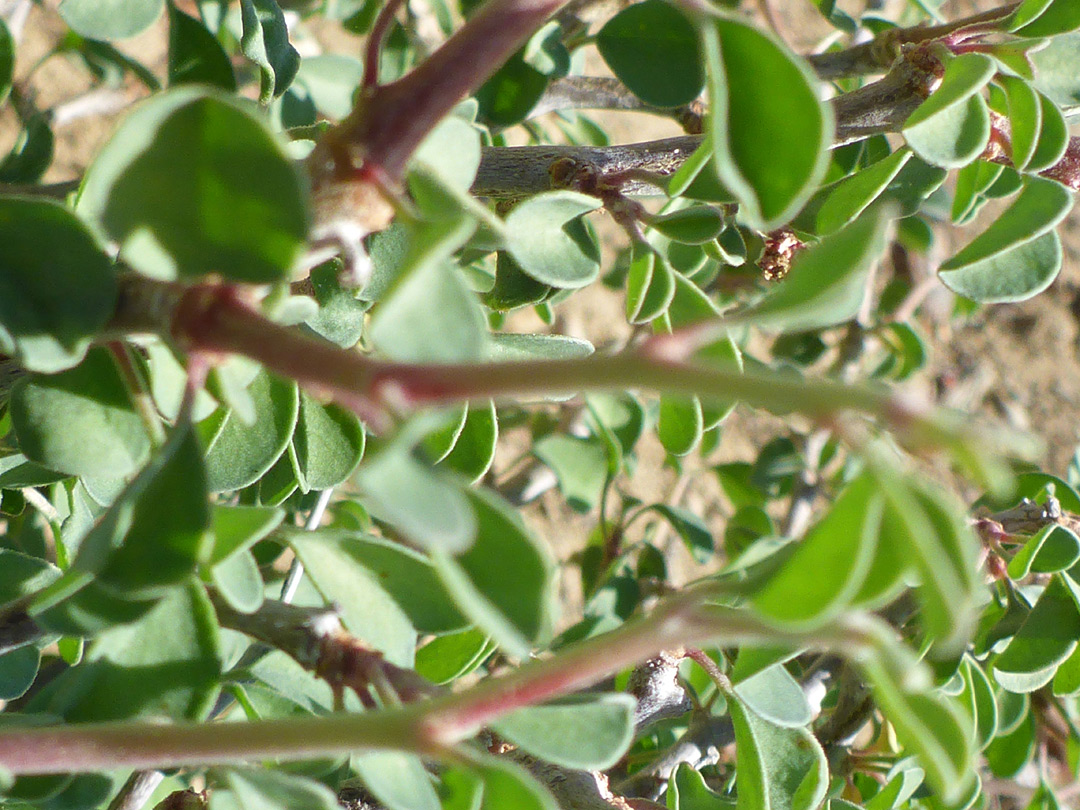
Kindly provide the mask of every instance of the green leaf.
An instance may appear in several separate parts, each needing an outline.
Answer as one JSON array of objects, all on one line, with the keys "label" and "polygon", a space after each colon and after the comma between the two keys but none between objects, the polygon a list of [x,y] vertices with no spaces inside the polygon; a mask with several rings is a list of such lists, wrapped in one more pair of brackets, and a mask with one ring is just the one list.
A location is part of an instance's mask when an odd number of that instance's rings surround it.
[{"label": "green leaf", "polygon": [[715,551],[715,544],[713,536],[704,521],[688,509],[661,503],[650,505],[649,509],[664,517],[684,542],[690,552],[697,562],[704,563],[710,560]]},{"label": "green leaf", "polygon": [[243,550],[247,549],[273,532],[284,521],[285,513],[282,509],[260,506],[252,506],[213,504],[210,511],[211,531],[213,538],[213,545],[205,564],[212,566],[217,565]]},{"label": "green leaf", "polygon": [[1001,74],[1014,76],[1030,81],[1035,80],[1035,71],[1032,57],[1033,53],[1046,46],[1048,40],[1040,38],[1024,39],[992,44],[986,51],[994,58],[998,65]]},{"label": "green leaf", "polygon": [[440,775],[439,793],[442,803],[443,810],[481,810],[482,804],[483,783],[480,777],[475,773],[462,767],[447,765],[442,768]]},{"label": "green leaf", "polygon": [[390,523],[412,541],[427,549],[440,549],[452,554],[462,552],[472,544],[476,530],[476,518],[462,489],[444,475],[414,460],[404,448],[392,446],[362,464],[354,477],[364,495],[364,504],[369,507],[375,516]]},{"label": "green leaf", "polygon": [[34,183],[40,180],[53,161],[55,146],[55,138],[49,117],[41,113],[31,113],[25,123],[10,151],[0,163],[0,183]]},{"label": "green leaf", "polygon": [[295,461],[295,470],[301,491],[322,490],[336,486],[346,480],[359,464],[365,449],[365,430],[355,415],[334,404],[323,404],[301,391],[298,417],[291,445],[291,456]]},{"label": "green leaf", "polygon": [[[677,329],[703,321],[713,320],[720,316],[721,312],[717,305],[700,287],[680,273],[675,273],[675,291],[666,313],[672,329]],[[708,353],[706,348],[703,352]]]},{"label": "green leaf", "polygon": [[0,105],[6,101],[10,93],[14,76],[15,56],[15,41],[6,22],[0,20]]},{"label": "green leaf", "polygon": [[663,314],[671,303],[676,293],[676,276],[666,259],[658,254],[649,246],[636,242],[631,248],[632,252],[627,282],[626,315],[631,324],[647,323]]},{"label": "green leaf", "polygon": [[416,362],[465,362],[479,359],[485,352],[488,331],[474,294],[467,287],[458,269],[447,262],[423,262],[405,276],[379,305],[370,326],[369,335],[374,344],[387,356],[397,360]]},{"label": "green leaf", "polygon": [[97,40],[125,39],[141,33],[150,27],[160,16],[166,0],[63,0],[59,7],[59,12],[64,21],[80,35]]},{"label": "green leaf", "polygon": [[549,634],[553,621],[553,565],[545,548],[531,536],[514,510],[495,495],[485,490],[467,490],[466,494],[476,517],[476,538],[471,547],[455,558],[442,551],[433,551],[432,558],[439,576],[463,613],[509,653],[521,658],[527,657],[531,649]]},{"label": "green leaf", "polygon": [[734,692],[746,707],[762,719],[776,726],[787,728],[801,728],[809,725],[814,716],[802,688],[780,662],[761,670],[735,685]]},{"label": "green leaf", "polygon": [[112,506],[100,517],[75,549],[66,548],[75,559],[65,576],[37,597],[31,609],[40,625],[71,635],[88,635],[106,628],[139,620],[163,596],[188,579],[208,550],[207,528],[209,519],[201,451],[190,427],[180,425],[163,448],[116,499]]},{"label": "green leaf", "polygon": [[766,232],[788,221],[809,197],[826,170],[835,126],[830,106],[820,100],[817,81],[807,66],[767,35],[734,18],[721,18],[708,20],[701,30],[708,78],[712,140],[718,177],[737,197],[742,207],[740,214],[752,226]]},{"label": "green leaf", "polygon": [[42,200],[0,198],[0,242],[5,246],[0,262],[0,350],[18,359],[20,364],[29,370],[49,373],[63,370],[78,363],[113,313],[117,294],[115,276],[109,260],[83,224],[69,211],[59,204]]},{"label": "green leaf", "polygon": [[210,572],[210,579],[219,594],[229,606],[241,613],[249,614],[255,612],[264,602],[264,583],[254,556],[250,551],[244,549],[232,555],[227,559],[215,565]]},{"label": "green leaf", "polygon": [[1035,722],[1033,713],[1027,712],[1021,718],[1020,722],[1016,728],[998,737],[987,747],[985,754],[988,766],[994,774],[1004,778],[1014,777],[1032,758],[1035,748]]},{"label": "green leaf", "polygon": [[657,434],[666,451],[677,456],[683,456],[692,452],[700,442],[703,430],[703,416],[701,403],[698,397],[663,394],[660,397]]},{"label": "green leaf", "polygon": [[423,440],[422,446],[427,456],[435,463],[442,461],[452,450],[464,427],[468,414],[469,407],[467,403],[453,408],[440,427],[428,433]]},{"label": "green leaf", "polygon": [[199,428],[206,443],[206,462],[210,491],[215,492],[237,490],[256,482],[268,471],[287,448],[297,422],[299,410],[299,393],[295,383],[282,381],[261,370],[248,389],[254,405],[255,418],[251,424],[244,424],[235,411],[220,412],[223,423],[208,437],[203,427],[213,419],[200,424]]},{"label": "green leaf", "polygon": [[1058,574],[1053,577],[1029,614],[1006,648],[992,663],[994,677],[998,684],[1008,691],[1025,693],[1034,691],[1052,680],[1058,666],[1072,654],[1080,637],[1080,616],[1075,599],[1064,582],[1065,574]]},{"label": "green leaf", "polygon": [[922,621],[928,635],[937,638],[944,648],[966,639],[975,619],[975,601],[981,585],[973,573],[977,570],[976,543],[970,529],[956,517],[964,513],[962,508],[941,491],[914,486],[878,465],[874,470],[887,501],[882,527],[883,540],[902,538],[906,561],[911,560],[919,571],[922,585],[918,593],[923,608]]},{"label": "green leaf", "polygon": [[489,470],[494,460],[498,435],[498,426],[497,415],[494,403],[489,401],[486,405],[477,403],[469,407],[464,421],[451,449],[438,461],[442,466],[460,473],[472,484],[478,483]]},{"label": "green leaf", "polygon": [[358,557],[350,552],[348,536],[332,531],[292,532],[288,539],[315,586],[326,600],[339,606],[344,624],[351,632],[385,655],[388,661],[402,667],[411,667],[417,639],[416,632],[406,613],[383,587],[376,574],[369,570]]},{"label": "green leaf", "polygon": [[546,788],[541,785],[521,766],[503,757],[474,754],[470,756],[472,770],[479,774],[483,784],[482,810],[561,810]]},{"label": "green leaf", "polygon": [[432,783],[432,779],[418,756],[394,751],[375,751],[352,756],[352,765],[365,785],[382,805],[390,810],[441,810],[441,805]]},{"label": "green leaf", "polygon": [[480,130],[469,121],[457,115],[451,115],[438,124],[427,136],[413,155],[413,161],[422,164],[449,186],[462,192],[467,192],[472,184],[481,160],[481,143]]},{"label": "green leaf", "polygon": [[1052,690],[1055,695],[1062,696],[1072,696],[1080,692],[1080,646],[1065,660],[1059,665],[1052,682]]},{"label": "green leaf", "polygon": [[1063,258],[1061,242],[1056,232],[1049,231],[1032,241],[1025,242],[984,259],[952,270],[939,270],[939,277],[948,288],[965,297],[981,303],[1000,303],[1024,301],[1046,289],[1060,273]]},{"label": "green leaf", "polygon": [[523,52],[519,51],[512,56],[476,92],[475,97],[479,105],[479,117],[485,122],[497,128],[508,127],[523,120],[537,103],[547,87],[550,78],[525,61]]},{"label": "green leaf", "polygon": [[406,614],[418,632],[438,634],[462,629],[467,622],[443,586],[430,560],[424,556],[400,544],[370,535],[357,536],[340,533],[330,533],[335,537],[341,552],[347,555],[365,568],[393,598]]},{"label": "green leaf", "polygon": [[806,728],[782,728],[764,720],[738,700],[729,699],[728,708],[735,729],[736,743],[736,785],[738,793],[737,810],[814,810],[820,805],[828,788],[828,765],[820,745]]},{"label": "green leaf", "polygon": [[307,90],[318,111],[332,119],[338,120],[346,117],[353,107],[353,100],[363,76],[363,65],[360,60],[352,56],[336,53],[327,53],[305,57],[301,62],[294,82]]},{"label": "green leaf", "polygon": [[[1014,14],[1008,27],[1019,37],[1049,37],[1068,32],[1080,27],[1080,7],[1069,0],[1052,0],[1048,5],[1041,0],[1027,0]],[[1039,12],[1040,6],[1045,7]]]},{"label": "green leaf", "polygon": [[90,646],[82,664],[61,674],[46,710],[63,716],[69,723],[123,719],[139,716],[194,720],[206,719],[217,693],[220,670],[219,632],[214,611],[202,587],[192,580],[185,585],[175,588],[138,622],[110,629],[98,636]]},{"label": "green leaf", "polygon": [[959,226],[971,220],[988,200],[988,191],[1003,174],[1005,167],[978,159],[957,171],[956,186],[951,214],[952,221]]},{"label": "green leaf", "polygon": [[1012,32],[1032,22],[1037,18],[1052,4],[1054,0],[1023,0],[1005,22],[1004,28]]},{"label": "green leaf", "polygon": [[921,209],[923,202],[941,186],[949,172],[945,169],[930,165],[916,155],[908,160],[880,197],[883,202],[889,201],[899,206],[898,217],[908,217],[916,213]]},{"label": "green leaf", "polygon": [[449,683],[475,670],[497,649],[484,632],[471,627],[460,631],[436,637],[417,650],[415,668],[420,675],[437,684]]},{"label": "green leaf", "polygon": [[963,706],[972,717],[975,725],[976,743],[980,749],[984,749],[996,736],[998,729],[998,711],[993,689],[988,678],[978,663],[966,656],[961,668],[965,686],[960,699]]},{"label": "green leaf", "polygon": [[1075,32],[1051,38],[1047,46],[1033,53],[1032,60],[1035,66],[1035,86],[1052,101],[1065,107],[1075,106],[1080,100],[1080,77],[1075,69],[1077,55],[1080,50],[1080,33]]},{"label": "green leaf", "polygon": [[707,786],[701,773],[685,762],[679,764],[668,783],[668,806],[676,810],[734,810],[736,802],[713,791]]},{"label": "green leaf", "polygon": [[61,573],[57,567],[41,559],[6,548],[0,548],[0,608],[8,605],[43,589],[60,577]]},{"label": "green leaf", "polygon": [[756,304],[731,319],[731,323],[748,323],[761,328],[791,332],[807,331],[843,323],[856,315],[865,295],[868,274],[872,265],[884,251],[889,218],[887,210],[879,207],[871,210],[841,231],[798,254],[783,284],[775,287]]},{"label": "green leaf", "polygon": [[1069,144],[1069,129],[1062,113],[1055,103],[1040,92],[1039,99],[1041,110],[1042,124],[1035,150],[1026,167],[1027,171],[1033,173],[1049,168],[1057,164],[1064,156]]},{"label": "green leaf", "polygon": [[891,810],[904,804],[921,785],[925,775],[923,770],[909,761],[909,767],[900,770],[891,777],[886,785],[865,804],[866,810]]},{"label": "green leaf", "polygon": [[1042,124],[1042,107],[1037,91],[1027,82],[1017,77],[1001,76],[997,79],[1005,91],[1007,98],[1011,133],[1012,157],[1013,164],[1020,172],[1027,166],[1034,154]]},{"label": "green leaf", "polygon": [[863,584],[853,600],[853,605],[870,608],[875,608],[890,601],[904,585],[904,579],[911,567],[911,560],[905,550],[907,542],[906,535],[907,525],[896,513],[896,507],[887,502],[883,512],[875,556],[864,578]]},{"label": "green leaf", "polygon": [[[230,768],[225,774],[225,781],[237,804],[222,803],[220,810],[253,810],[265,808],[276,810],[340,810],[340,806],[334,793],[323,785],[310,779],[269,768]],[[213,792],[210,803],[210,810],[219,810],[217,792]]]},{"label": "green leaf", "polygon": [[883,159],[839,181],[825,194],[817,211],[815,232],[821,235],[831,234],[847,226],[863,213],[891,184],[912,156],[911,150],[900,149]]},{"label": "green leaf", "polygon": [[319,307],[318,312],[305,321],[306,325],[317,334],[341,348],[350,348],[356,345],[362,334],[368,305],[356,297],[357,290],[343,287],[340,281],[341,262],[337,260],[322,264],[311,271],[310,278],[314,295]]},{"label": "green leaf", "polygon": [[546,299],[553,291],[551,286],[537,281],[527,275],[507,252],[500,250],[497,255],[494,286],[490,290],[483,294],[482,299],[485,305],[498,312],[505,312],[525,306],[538,304]]},{"label": "green leaf", "polygon": [[89,352],[81,365],[51,376],[33,375],[19,382],[12,391],[10,404],[12,424],[24,454],[32,461],[69,475],[88,476],[126,476],[140,467],[148,457],[150,442],[145,426],[132,407],[126,387],[108,350],[100,347]]},{"label": "green leaf", "polygon": [[623,756],[633,739],[635,699],[626,693],[574,695],[549,703],[521,708],[492,722],[493,731],[541,759],[574,770],[603,770],[612,766]]},{"label": "green leaf", "polygon": [[105,805],[111,795],[115,793],[120,785],[121,777],[116,772],[109,774],[78,774],[58,793],[47,800],[36,805],[37,810],[95,810]]},{"label": "green leaf", "polygon": [[181,423],[167,443],[121,494],[104,518],[100,519],[81,544],[73,565],[73,570],[95,572],[99,583],[128,597],[144,597],[159,594],[162,588],[177,585],[189,577],[196,565],[208,552],[210,515],[201,449],[190,426]]},{"label": "green leaf", "polygon": [[1024,579],[1032,570],[1038,573],[1054,573],[1070,568],[1080,557],[1080,539],[1070,530],[1064,526],[1051,523],[1040,529],[1013,557],[1009,562],[1008,569],[1009,577],[1014,580]]},{"label": "green leaf", "polygon": [[33,683],[37,675],[40,662],[40,652],[36,646],[31,644],[10,651],[0,655],[0,700],[9,701],[20,697],[25,694]]},{"label": "green leaf", "polygon": [[285,279],[307,238],[308,221],[303,183],[298,169],[263,123],[236,99],[199,88],[181,87],[153,97],[128,116],[97,156],[87,172],[78,203],[79,212],[101,225],[107,234],[121,244],[121,258],[140,272],[160,279],[197,278],[213,271],[235,282],[271,283]]},{"label": "green leaf", "polygon": [[168,50],[168,81],[170,86],[187,83],[209,85],[231,92],[236,91],[236,81],[230,60],[218,40],[201,22],[179,10],[173,2],[168,2],[169,31]]},{"label": "green leaf", "polygon": [[491,335],[489,346],[488,359],[494,362],[505,362],[544,359],[579,359],[592,355],[595,349],[587,340],[561,335],[496,333]]},{"label": "green leaf", "polygon": [[701,204],[675,210],[652,219],[649,225],[667,238],[682,244],[702,244],[712,241],[724,230],[725,224],[723,214],[712,206]]},{"label": "green leaf", "polygon": [[949,60],[941,84],[911,115],[904,124],[903,135],[915,153],[931,164],[948,168],[955,168],[965,165],[982,153],[990,137],[990,119],[986,103],[978,93],[989,81],[997,70],[991,57],[976,53],[968,53]]},{"label": "green leaf", "polygon": [[877,704],[894,727],[901,744],[916,756],[920,765],[925,769],[927,781],[946,803],[955,801],[969,789],[976,772],[974,760],[974,734],[970,720],[953,701],[942,695],[923,691],[903,682],[913,680],[909,665],[903,665],[900,672],[885,665],[879,657],[873,657],[864,661],[861,666]]},{"label": "green leaf", "polygon": [[769,579],[753,598],[754,609],[772,619],[802,628],[816,626],[832,620],[851,603],[862,587],[876,554],[884,499],[879,490],[879,483],[870,476],[863,475],[843,490],[824,517],[812,527],[777,573]]},{"label": "green leaf", "polygon": [[1008,209],[1001,214],[987,229],[951,258],[941,265],[941,271],[950,271],[981,262],[1037,239],[1060,223],[1072,208],[1073,196],[1068,189],[1054,181],[1029,175],[1024,181],[1024,186],[1020,194]]},{"label": "green leaf", "polygon": [[597,277],[599,270],[599,257],[595,245],[585,232],[578,219],[583,214],[596,209],[602,204],[598,198],[571,191],[552,191],[536,195],[515,206],[506,219],[506,236],[508,251],[524,272],[537,281],[559,288],[577,288],[587,285]]},{"label": "green leaf", "polygon": [[704,81],[700,51],[694,27],[677,8],[660,0],[646,0],[623,9],[606,23],[596,35],[596,45],[601,55],[616,76],[636,95],[648,104],[657,107],[671,107],[688,104],[701,93]]},{"label": "green leaf", "polygon": [[241,38],[241,47],[245,55],[258,66],[260,73],[260,103],[267,104],[270,100],[283,94],[295,77],[300,65],[299,55],[288,39],[289,32],[283,13],[276,0],[241,0],[241,17],[243,30]]},{"label": "green leaf", "polygon": [[595,506],[607,481],[609,468],[607,451],[600,442],[554,433],[534,443],[532,451],[537,457],[555,472],[563,496],[571,508],[580,512],[586,512]]}]

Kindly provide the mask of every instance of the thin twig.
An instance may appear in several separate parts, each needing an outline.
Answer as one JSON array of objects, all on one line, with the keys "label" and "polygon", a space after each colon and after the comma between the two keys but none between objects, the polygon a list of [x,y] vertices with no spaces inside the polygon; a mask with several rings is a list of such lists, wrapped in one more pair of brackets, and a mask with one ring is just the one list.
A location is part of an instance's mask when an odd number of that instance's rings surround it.
[{"label": "thin twig", "polygon": [[20,491],[26,501],[45,517],[52,524],[59,525],[62,519],[59,513],[50,501],[36,489],[32,487],[24,487]]},{"label": "thin twig", "polygon": [[64,200],[78,189],[81,184],[81,179],[67,180],[49,184],[17,183],[0,183],[0,195],[5,196],[40,197],[59,200]]},{"label": "thin twig", "polygon": [[379,12],[368,36],[365,48],[364,68],[360,87],[362,94],[368,94],[378,86],[379,78],[379,71],[382,49],[386,38],[389,33],[397,12],[402,5],[404,0],[387,0],[386,4]]},{"label": "thin twig", "polygon": [[903,46],[945,39],[960,32],[982,31],[987,32],[994,30],[997,24],[1007,18],[1018,6],[1019,2],[1012,2],[1000,7],[951,22],[935,26],[919,26],[885,31],[869,42],[845,49],[807,56],[807,60],[811,67],[820,78],[828,80],[885,72],[900,52]]},{"label": "thin twig", "polygon": [[126,388],[133,407],[144,427],[153,447],[157,448],[164,444],[166,437],[165,431],[150,394],[147,381],[135,362],[129,345],[122,341],[110,341],[107,346]]},{"label": "thin twig", "polygon": [[[478,196],[494,198],[521,197],[549,190],[553,187],[553,169],[558,168],[563,175],[587,175],[606,181],[619,177],[618,190],[624,196],[656,195],[664,180],[676,171],[701,144],[700,136],[681,136],[649,142],[603,147],[546,145],[538,146],[485,148],[472,190]],[[831,102],[837,124],[833,146],[839,146],[880,134],[899,131],[905,121],[933,90],[940,78],[941,64],[924,52],[912,52],[896,62],[888,74],[878,81],[834,98]]]},{"label": "thin twig", "polygon": [[108,806],[108,810],[140,810],[146,803],[154,792],[164,779],[164,775],[161,771],[153,770],[133,772]]},{"label": "thin twig", "polygon": [[[304,570],[303,564],[298,557],[294,557],[282,587],[280,598],[282,602],[287,604],[292,602],[303,576]],[[333,492],[333,487],[320,491],[319,497],[305,524],[305,531],[313,531],[319,527],[328,505]]]},{"label": "thin twig", "polygon": [[100,87],[75,97],[53,107],[50,113],[54,129],[58,129],[88,117],[109,115],[119,112],[132,104],[133,98],[131,93],[106,87]]},{"label": "thin twig", "polygon": [[813,515],[813,506],[819,491],[819,470],[822,453],[833,432],[829,430],[822,428],[813,431],[807,436],[804,449],[806,462],[797,479],[782,532],[785,537],[801,537],[805,532]]},{"label": "thin twig", "polygon": [[689,135],[702,133],[704,106],[698,101],[676,107],[656,107],[648,104],[635,95],[618,78],[591,76],[567,76],[552,80],[527,116],[531,119],[554,111],[586,109],[619,111],[642,112],[671,118],[678,122]]}]

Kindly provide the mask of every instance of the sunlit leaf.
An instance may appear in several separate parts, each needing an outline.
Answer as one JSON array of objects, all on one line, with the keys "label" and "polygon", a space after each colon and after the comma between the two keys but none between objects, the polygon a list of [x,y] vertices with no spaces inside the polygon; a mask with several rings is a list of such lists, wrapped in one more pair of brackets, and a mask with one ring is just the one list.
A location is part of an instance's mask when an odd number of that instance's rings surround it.
[{"label": "sunlit leaf", "polygon": [[704,81],[696,32],[693,26],[676,7],[660,0],[646,0],[623,9],[609,20],[596,35],[596,45],[601,55],[618,78],[636,95],[651,106],[672,107],[689,103],[701,93]]},{"label": "sunlit leaf", "polygon": [[737,19],[724,17],[707,20],[701,29],[710,100],[711,133],[717,172],[722,183],[734,192],[743,208],[741,213],[748,223],[762,230],[771,230],[791,218],[808,198],[825,171],[834,128],[831,108],[820,100],[816,79],[804,64],[766,34]]},{"label": "sunlit leaf", "polygon": [[497,720],[492,726],[497,733],[544,760],[579,770],[601,770],[613,766],[624,753],[632,740],[635,700],[627,694],[577,695],[555,702],[520,709]]},{"label": "sunlit leaf", "polygon": [[204,88],[181,87],[151,98],[131,113],[97,154],[87,173],[79,198],[78,210],[121,244],[121,258],[140,272],[162,279],[192,278],[213,272],[241,282],[272,282],[284,279],[307,237],[308,217],[300,172],[265,125],[233,97],[211,93]]},{"label": "sunlit leaf", "polygon": [[931,164],[948,168],[963,166],[981,154],[990,137],[990,119],[986,103],[978,94],[995,73],[995,65],[990,57],[976,53],[967,53],[948,61],[941,85],[912,114],[904,124],[903,133],[907,142],[918,155]]}]

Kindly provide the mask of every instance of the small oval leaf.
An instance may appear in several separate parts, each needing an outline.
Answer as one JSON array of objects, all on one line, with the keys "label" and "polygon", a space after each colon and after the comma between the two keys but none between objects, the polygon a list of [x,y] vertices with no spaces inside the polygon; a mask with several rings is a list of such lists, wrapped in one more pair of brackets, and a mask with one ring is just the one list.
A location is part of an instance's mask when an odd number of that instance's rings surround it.
[{"label": "small oval leaf", "polygon": [[771,37],[734,18],[709,19],[702,27],[703,48],[709,80],[711,130],[716,168],[721,181],[738,197],[746,222],[763,231],[771,230],[789,220],[808,198],[826,170],[835,127],[831,107],[820,100],[818,82],[807,66]]}]

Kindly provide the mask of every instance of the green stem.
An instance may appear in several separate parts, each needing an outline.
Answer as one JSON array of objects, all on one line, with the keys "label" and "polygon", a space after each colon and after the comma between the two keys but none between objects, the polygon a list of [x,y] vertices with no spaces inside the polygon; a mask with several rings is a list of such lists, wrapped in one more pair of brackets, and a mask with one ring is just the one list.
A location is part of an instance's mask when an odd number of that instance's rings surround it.
[{"label": "green stem", "polygon": [[268,720],[248,723],[180,724],[165,726],[160,723],[118,722],[43,728],[10,729],[0,733],[0,766],[14,774],[43,774],[106,770],[124,767],[142,769],[234,763],[275,757],[312,758],[350,750],[393,748],[431,755],[435,753],[421,735],[419,707],[387,712]]},{"label": "green stem", "polygon": [[47,774],[127,768],[142,769],[221,764],[272,758],[310,758],[357,750],[392,749],[440,759],[450,755],[450,746],[473,736],[483,726],[505,713],[587,687],[664,650],[683,645],[797,642],[855,654],[865,649],[868,617],[851,616],[809,633],[798,634],[771,625],[747,611],[707,604],[709,589],[700,587],[668,600],[649,616],[628,623],[610,633],[566,647],[553,657],[531,661],[506,676],[491,678],[466,691],[394,709],[352,715],[229,723],[165,725],[145,722],[120,722],[41,728],[10,728],[0,732],[0,768],[15,774]]},{"label": "green stem", "polygon": [[110,341],[108,347],[121,376],[135,411],[146,429],[153,448],[160,448],[166,441],[166,434],[150,394],[147,382],[135,362],[130,346],[122,341]]},{"label": "green stem", "polygon": [[[666,335],[620,354],[575,359],[466,364],[416,364],[376,360],[356,352],[338,348],[272,322],[243,302],[234,288],[202,284],[182,293],[171,315],[173,338],[196,354],[235,353],[255,359],[275,373],[295,380],[318,396],[333,399],[357,412],[377,429],[389,425],[392,412],[467,402],[598,391],[643,390],[695,395],[712,400],[735,401],[781,413],[796,412],[827,422],[846,410],[874,416],[911,446],[956,448],[972,438],[964,420],[878,388],[819,379],[798,378],[765,370],[740,371],[736,368],[680,361],[693,350],[694,333]],[[1031,451],[1021,442],[1013,449],[1020,455]]]}]

